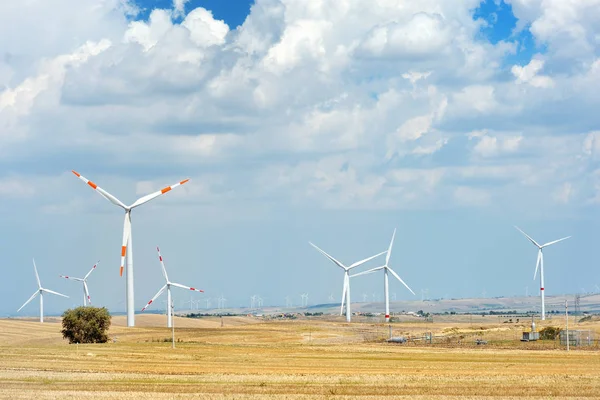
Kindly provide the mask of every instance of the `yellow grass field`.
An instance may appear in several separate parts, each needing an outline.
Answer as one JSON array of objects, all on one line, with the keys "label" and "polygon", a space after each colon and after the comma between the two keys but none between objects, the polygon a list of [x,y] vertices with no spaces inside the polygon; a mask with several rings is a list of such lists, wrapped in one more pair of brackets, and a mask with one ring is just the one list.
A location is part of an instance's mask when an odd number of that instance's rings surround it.
[{"label": "yellow grass field", "polygon": [[[311,319],[288,321],[265,321],[250,317],[224,317],[222,328],[220,318],[185,319],[175,318],[177,344],[174,350],[166,339],[170,339],[171,331],[165,327],[165,315],[137,315],[135,328],[124,328],[125,317],[114,317],[110,333],[115,342],[99,345],[70,345],[60,337],[60,319],[48,318],[45,324],[25,319],[0,319],[0,399],[193,399],[417,399],[546,399],[550,398],[583,399],[600,398],[600,351],[596,345],[567,352],[556,343],[522,343],[517,340],[526,324],[503,324],[496,318],[447,318],[429,324],[410,320],[393,324],[394,335],[420,336],[424,332],[433,332],[439,339],[435,345],[418,342],[399,344],[385,343],[383,339],[388,335],[388,326],[366,321],[347,324],[337,319]],[[572,328],[595,330],[597,339],[600,325],[597,321],[580,324]],[[565,320],[555,319],[543,325],[563,326]],[[474,338],[488,339],[488,345],[476,346]]]}]

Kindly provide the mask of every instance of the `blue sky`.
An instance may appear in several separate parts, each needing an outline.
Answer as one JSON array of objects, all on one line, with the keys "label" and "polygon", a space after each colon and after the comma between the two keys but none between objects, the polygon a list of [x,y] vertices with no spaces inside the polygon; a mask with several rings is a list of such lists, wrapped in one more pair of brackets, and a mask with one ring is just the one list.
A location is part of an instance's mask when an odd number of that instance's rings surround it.
[{"label": "blue sky", "polygon": [[[187,1],[181,13],[171,1],[140,1],[125,8],[120,1],[65,0],[64,7],[51,7],[41,0],[12,9],[0,7],[0,50],[0,181],[0,234],[7,276],[1,292],[0,314],[12,315],[36,288],[31,259],[35,256],[43,286],[71,295],[71,299],[47,298],[46,309],[54,314],[80,302],[80,286],[59,279],[58,274],[84,275],[98,259],[102,260],[89,282],[93,302],[122,312],[125,280],[118,275],[123,214],[70,173],[73,168],[126,203],[187,177],[190,182],[135,210],[132,215],[136,274],[136,310],[140,309],[163,284],[155,248],[160,245],[171,280],[206,290],[195,299],[226,297],[230,306],[248,305],[250,295],[261,295],[267,304],[284,304],[288,295],[296,305],[305,291],[313,305],[341,295],[342,273],[307,244],[311,241],[347,264],[386,249],[394,228],[398,228],[391,265],[417,293],[427,288],[431,298],[516,295],[537,293],[533,275],[537,250],[513,227],[517,224],[541,243],[570,235],[574,237],[546,251],[546,295],[593,290],[600,284],[597,253],[600,192],[600,118],[596,114],[600,99],[594,89],[600,81],[600,48],[591,38],[600,33],[586,0],[576,4],[529,4],[523,0],[413,3],[401,10],[390,0],[373,9],[352,1],[343,11],[334,0],[311,3],[289,0],[232,1]],[[382,291],[380,275],[353,281],[353,300]],[[394,280],[390,289],[403,301],[415,298]],[[36,315],[37,304],[24,309],[20,315]],[[189,299],[189,293],[174,291],[176,300]],[[51,27],[35,15],[49,15]]]}]

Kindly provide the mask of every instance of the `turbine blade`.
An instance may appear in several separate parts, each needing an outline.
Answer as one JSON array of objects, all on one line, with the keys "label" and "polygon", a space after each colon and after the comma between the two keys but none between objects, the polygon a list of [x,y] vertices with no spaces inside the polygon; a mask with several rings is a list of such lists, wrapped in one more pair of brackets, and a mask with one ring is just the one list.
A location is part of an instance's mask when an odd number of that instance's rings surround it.
[{"label": "turbine blade", "polygon": [[91,304],[91,299],[88,288],[87,284],[85,281],[83,282],[85,294],[89,304]]},{"label": "turbine blade", "polygon": [[185,179],[183,180],[170,186],[168,186],[158,191],[142,197],[135,201],[130,207],[132,209],[141,205],[161,195],[166,193],[179,186],[184,184],[189,181],[189,179]]},{"label": "turbine blade", "polygon": [[42,291],[67,298],[69,298],[69,296],[62,294],[48,289],[42,288],[41,289]]},{"label": "turbine blade", "polygon": [[34,299],[39,293],[39,290],[37,290],[20,308],[16,311],[18,312]]},{"label": "turbine blade", "polygon": [[168,282],[169,282],[168,276],[166,270],[162,256],[160,252],[159,247],[157,247],[157,251],[158,253],[159,259],[161,266],[163,275],[167,283]]},{"label": "turbine blade", "polygon": [[394,228],[393,234],[390,243],[386,256],[386,260],[385,264],[386,266],[389,265],[389,260],[391,256],[391,253],[395,236],[396,230],[396,228]]},{"label": "turbine blade", "polygon": [[125,259],[127,251],[127,246],[130,234],[131,234],[131,227],[130,212],[126,212],[124,222],[123,235],[121,253],[121,258],[120,275],[122,277],[125,263]]},{"label": "turbine blade", "polygon": [[416,295],[413,291],[400,277],[397,273],[390,268],[388,266],[388,271],[395,277],[414,295]]},{"label": "turbine blade", "polygon": [[83,279],[79,278],[72,277],[68,276],[59,275],[59,277],[60,277],[71,280],[78,281],[83,281]]},{"label": "turbine blade", "polygon": [[100,261],[98,260],[97,262],[91,269],[83,279],[83,280],[87,280],[87,279],[90,275],[95,269]]},{"label": "turbine blade", "polygon": [[547,243],[542,245],[541,247],[546,247],[557,243],[572,237],[573,236],[570,236],[566,237],[553,241]]},{"label": "turbine blade", "polygon": [[343,264],[328,254],[317,246],[315,245],[311,242],[308,243],[332,262],[345,270],[347,269]]},{"label": "turbine blade", "polygon": [[538,251],[538,255],[536,263],[536,266],[533,279],[534,280],[536,279],[537,273],[540,263],[542,255],[542,251],[540,248]]},{"label": "turbine blade", "polygon": [[146,309],[164,292],[167,287],[167,285],[164,285],[156,294],[147,304],[141,311],[143,312]]},{"label": "turbine blade", "polygon": [[358,276],[364,275],[376,272],[376,271],[381,270],[385,268],[385,266],[381,266],[365,271],[361,272],[356,274],[350,275],[350,279],[351,278]]},{"label": "turbine blade", "polygon": [[536,241],[519,228],[520,227],[515,226],[516,229],[518,230],[526,237],[536,246],[539,248],[540,247],[541,247]]},{"label": "turbine blade", "polygon": [[99,193],[103,197],[112,203],[123,208],[127,210],[127,208],[124,203],[123,203],[117,198],[98,186],[93,182],[87,179],[81,175],[77,172],[73,170],[72,172],[79,178]]},{"label": "turbine blade", "polygon": [[183,289],[190,290],[203,293],[204,291],[202,290],[191,287],[190,287],[176,283],[172,283],[171,281],[171,285],[174,286],[178,287]]},{"label": "turbine blade", "polygon": [[41,284],[37,269],[36,264],[34,259],[33,258],[33,262],[35,274],[38,286],[38,288],[41,288]]},{"label": "turbine blade", "polygon": [[377,257],[386,253],[386,251],[385,251],[375,255],[362,260],[354,263],[349,266],[348,269],[351,269],[361,265]]},{"label": "turbine blade", "polygon": [[340,315],[343,315],[343,309],[347,292],[348,282],[349,284],[349,279],[347,274],[344,274],[344,278],[343,291],[341,303]]}]

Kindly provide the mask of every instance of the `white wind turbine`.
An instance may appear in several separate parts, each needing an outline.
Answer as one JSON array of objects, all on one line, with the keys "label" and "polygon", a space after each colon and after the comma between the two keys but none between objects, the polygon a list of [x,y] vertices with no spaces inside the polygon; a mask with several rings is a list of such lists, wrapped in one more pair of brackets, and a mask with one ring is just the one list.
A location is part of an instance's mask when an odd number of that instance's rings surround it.
[{"label": "white wind turbine", "polygon": [[534,274],[534,280],[535,280],[539,266],[540,272],[540,284],[541,306],[541,320],[545,320],[545,299],[544,276],[544,267],[543,252],[543,248],[567,239],[571,237],[571,236],[566,237],[540,245],[533,239],[523,231],[516,226],[514,227],[518,230],[535,245],[538,249],[538,255],[536,263],[536,268]]},{"label": "white wind turbine", "polygon": [[22,309],[29,303],[38,295],[40,296],[40,323],[43,323],[44,316],[43,311],[43,296],[44,292],[45,292],[68,298],[70,297],[51,290],[43,288],[41,284],[36,265],[34,259],[33,261],[34,269],[38,286],[38,290],[16,311],[18,312]]},{"label": "white wind turbine", "polygon": [[122,276],[125,264],[125,256],[127,259],[126,284],[127,312],[127,326],[131,327],[135,326],[134,293],[134,280],[133,259],[132,240],[131,217],[131,211],[135,208],[189,181],[189,179],[183,180],[173,185],[164,188],[158,191],[142,197],[137,200],[132,204],[127,206],[117,198],[98,186],[75,171],[72,171],[77,177],[86,183],[95,190],[103,197],[112,203],[124,209],[125,213],[121,253],[120,276]]},{"label": "white wind turbine", "polygon": [[362,260],[354,263],[347,267],[343,264],[309,241],[311,246],[312,246],[327,258],[333,263],[338,266],[344,270],[344,277],[343,290],[341,304],[340,315],[343,315],[344,302],[346,302],[346,321],[349,322],[351,321],[351,309],[350,288],[349,271],[353,268],[357,267],[385,253],[383,252]]},{"label": "white wind turbine", "polygon": [[389,262],[390,258],[396,231],[395,228],[393,234],[386,256],[385,265],[368,270],[357,274],[351,275],[351,277],[355,277],[361,275],[363,275],[375,272],[379,270],[384,270],[384,286],[385,308],[385,321],[389,322],[390,317],[389,306],[389,299],[388,276],[388,271],[397,279],[414,295],[416,294],[412,290],[400,277],[396,272],[389,267]]},{"label": "white wind turbine", "polygon": [[78,278],[70,276],[60,275],[58,276],[71,280],[81,282],[83,283],[83,304],[84,308],[87,305],[91,305],[91,299],[88,288],[87,283],[87,279],[90,275],[95,269],[96,268],[99,261],[91,268],[91,269],[86,275],[84,278]]},{"label": "white wind turbine", "polygon": [[172,305],[171,294],[171,286],[179,287],[180,288],[197,292],[205,292],[195,288],[182,285],[178,283],[171,282],[168,277],[164,263],[159,248],[157,247],[158,254],[161,267],[166,283],[147,304],[141,311],[142,312],[150,306],[153,302],[157,298],[167,289],[167,327],[172,327],[172,310],[171,303]]}]

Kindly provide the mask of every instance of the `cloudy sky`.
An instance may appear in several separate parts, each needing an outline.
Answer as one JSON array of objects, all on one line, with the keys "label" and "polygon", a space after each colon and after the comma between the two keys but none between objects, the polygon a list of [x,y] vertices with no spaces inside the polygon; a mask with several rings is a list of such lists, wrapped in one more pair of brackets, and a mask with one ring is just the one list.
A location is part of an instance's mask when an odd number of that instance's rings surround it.
[{"label": "cloudy sky", "polygon": [[[46,300],[47,311],[55,313],[80,302],[80,287],[59,278],[58,274],[83,275],[99,258],[101,262],[89,281],[93,302],[124,311],[125,278],[118,277],[123,213],[70,173],[73,168],[128,204],[150,192],[189,177],[189,183],[135,210],[132,215],[136,274],[136,309],[140,309],[163,283],[155,248],[160,245],[171,280],[206,290],[198,299],[226,296],[228,305],[248,305],[250,295],[260,294],[267,304],[284,304],[286,295],[299,304],[301,292],[309,292],[309,303],[326,302],[331,293],[339,302],[343,274],[308,245],[309,239],[342,261],[350,263],[386,249],[394,228],[398,229],[391,265],[417,293],[428,288],[430,297],[492,296],[539,293],[533,275],[537,250],[512,227],[517,224],[541,243],[570,235],[574,237],[546,251],[546,294],[592,291],[600,281],[597,249],[600,193],[600,0],[368,0],[173,0],[32,0],[0,3],[0,247],[3,253],[0,313],[12,315],[36,288],[31,258],[36,259],[43,285],[71,296]],[[353,300],[382,291],[382,276],[375,274],[353,282]],[[390,287],[400,300],[414,297],[395,280]],[[22,310],[21,314],[37,314],[37,303]],[[190,294],[174,292],[178,302]]]}]

